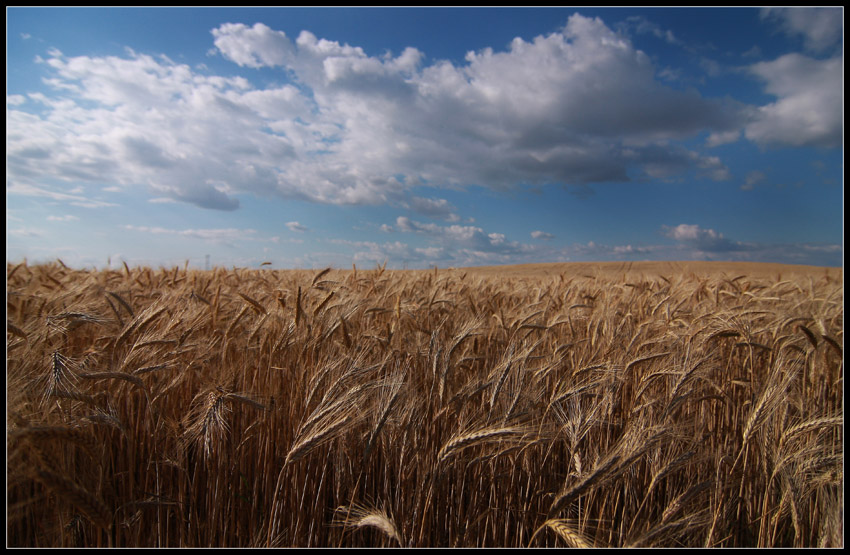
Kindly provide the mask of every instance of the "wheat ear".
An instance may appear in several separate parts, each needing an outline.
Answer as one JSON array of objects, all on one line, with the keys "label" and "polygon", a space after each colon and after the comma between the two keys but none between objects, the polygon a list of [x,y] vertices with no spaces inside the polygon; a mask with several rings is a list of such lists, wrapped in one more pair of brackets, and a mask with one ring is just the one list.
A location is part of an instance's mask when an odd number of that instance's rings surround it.
[{"label": "wheat ear", "polygon": [[487,428],[468,433],[461,434],[453,436],[441,449],[438,454],[438,460],[442,462],[455,453],[465,448],[475,444],[492,441],[507,436],[516,435],[522,432],[520,429],[513,427],[501,427],[497,428]]},{"label": "wheat ear", "polygon": [[567,520],[563,519],[549,519],[542,524],[535,532],[532,536],[528,546],[531,546],[531,541],[537,536],[539,532],[547,528],[553,530],[570,548],[590,548],[592,547],[581,534],[572,528]]},{"label": "wheat ear", "polygon": [[382,510],[374,509],[370,509],[363,507],[354,506],[350,507],[338,507],[337,512],[343,512],[347,515],[340,523],[345,526],[355,528],[371,527],[380,530],[388,537],[396,541],[401,547],[403,543],[397,527],[390,517]]},{"label": "wheat ear", "polygon": [[582,494],[598,481],[620,460],[620,456],[614,455],[601,465],[591,474],[586,478],[568,489],[563,491],[557,496],[550,509],[548,516],[551,517],[556,514],[573,500]]}]

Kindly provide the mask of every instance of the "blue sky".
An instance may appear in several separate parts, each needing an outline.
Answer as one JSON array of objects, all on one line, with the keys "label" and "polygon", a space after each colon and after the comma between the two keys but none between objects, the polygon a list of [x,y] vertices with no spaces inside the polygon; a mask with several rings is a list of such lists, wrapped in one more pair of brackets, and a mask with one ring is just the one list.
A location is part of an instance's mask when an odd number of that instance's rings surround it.
[{"label": "blue sky", "polygon": [[254,267],[269,261],[273,268],[367,267],[417,268],[574,261],[733,260],[843,266],[843,9],[369,8],[184,8],[7,8],[7,261],[56,259],[77,267],[207,265]]}]

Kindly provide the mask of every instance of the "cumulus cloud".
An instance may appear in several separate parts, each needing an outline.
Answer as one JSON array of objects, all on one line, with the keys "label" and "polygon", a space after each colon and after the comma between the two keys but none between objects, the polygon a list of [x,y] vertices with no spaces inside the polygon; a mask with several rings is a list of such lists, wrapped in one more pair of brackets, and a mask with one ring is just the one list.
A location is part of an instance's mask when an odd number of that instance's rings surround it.
[{"label": "cumulus cloud", "polygon": [[223,56],[241,66],[256,68],[267,66],[283,66],[292,55],[292,46],[290,41],[283,32],[274,30],[261,23],[257,23],[251,27],[238,23],[226,23],[212,30],[215,47],[221,52]]},{"label": "cumulus cloud", "polygon": [[[317,265],[382,264],[387,261],[390,268],[455,267],[501,264],[520,264],[533,262],[675,260],[732,260],[837,266],[842,265],[843,247],[839,244],[792,243],[774,244],[733,241],[714,230],[691,224],[661,227],[661,235],[673,239],[672,244],[608,244],[592,241],[586,243],[552,247],[545,245],[529,245],[510,241],[504,234],[487,232],[475,226],[445,226],[419,222],[402,217],[397,226],[399,232],[412,234],[411,242],[399,241],[378,242],[333,239],[328,242],[344,248],[344,252],[326,253],[314,252]],[[417,246],[415,241],[425,239],[427,245]]]},{"label": "cumulus cloud", "polygon": [[780,144],[784,145],[837,147],[843,143],[843,55],[821,61],[799,54],[791,53],[769,62],[760,62],[749,67],[749,71],[766,83],[766,92],[778,98],[776,102],[760,107],[754,116],[754,121],[746,127],[746,137],[760,144]]},{"label": "cumulus cloud", "polygon": [[841,7],[813,8],[765,8],[761,10],[761,17],[777,24],[787,35],[803,37],[806,49],[816,52],[820,52],[832,48],[841,42],[843,33],[843,11]]},{"label": "cumulus cloud", "polygon": [[477,226],[450,225],[444,226],[432,223],[417,222],[406,217],[398,217],[395,226],[398,231],[417,234],[426,238],[432,243],[425,251],[417,251],[421,254],[426,252],[433,256],[439,252],[444,259],[455,265],[466,265],[519,263],[530,260],[541,253],[537,247],[515,241],[508,240],[504,233],[488,232]]},{"label": "cumulus cloud", "polygon": [[[208,70],[128,50],[124,56],[67,56],[54,49],[40,62],[53,93],[28,95],[26,102],[40,106],[35,112],[18,109],[22,98],[7,98],[7,182],[43,188],[48,180],[58,193],[62,183],[79,182],[146,188],[154,195],[217,210],[237,210],[240,194],[273,195],[332,204],[397,203],[404,197],[414,212],[451,222],[460,220],[445,199],[407,196],[416,185],[435,187],[477,185],[495,188],[556,183],[575,185],[693,172],[708,179],[726,179],[723,162],[677,144],[704,132],[723,138],[739,129],[747,112],[739,103],[670,88],[659,82],[649,57],[599,19],[575,14],[557,32],[527,40],[515,38],[503,52],[488,48],[468,53],[463,63],[439,61],[424,66],[425,54],[411,47],[396,55],[370,56],[361,48],[302,32],[294,39],[264,24],[225,23],[212,30],[213,52],[242,67],[278,70],[283,84],[260,86],[236,76],[210,75]],[[640,32],[661,32],[646,21],[635,21]],[[778,78],[768,69],[761,73],[772,83]],[[755,138],[768,135],[753,127]]]},{"label": "cumulus cloud", "polygon": [[663,226],[663,233],[665,236],[675,240],[699,251],[715,253],[737,251],[746,249],[745,245],[741,243],[732,241],[724,237],[722,233],[719,233],[712,229],[705,229],[697,225],[685,224],[681,224],[674,227]]},{"label": "cumulus cloud", "polygon": [[413,232],[422,233],[437,237],[445,237],[453,240],[468,241],[475,237],[483,235],[483,231],[480,227],[455,225],[447,226],[442,226],[432,223],[423,223],[411,220],[410,218],[399,216],[396,221],[396,227],[399,231],[406,232]]},{"label": "cumulus cloud", "polygon": [[340,239],[332,239],[330,243],[345,246],[353,263],[370,263],[381,264],[385,261],[393,261],[393,265],[406,265],[411,261],[416,267],[422,263],[421,258],[425,255],[412,248],[407,244],[399,241],[382,243],[366,241],[356,241]]},{"label": "cumulus cloud", "polygon": [[62,193],[61,182],[85,181],[126,187],[145,186],[154,194],[212,209],[233,210],[240,205],[234,194],[237,189],[263,195],[278,188],[278,177],[273,165],[285,162],[293,150],[285,139],[263,128],[269,117],[295,117],[308,106],[291,85],[256,92],[244,78],[201,75],[164,57],[157,58],[128,51],[127,57],[66,57],[54,50],[44,63],[55,75],[50,82],[58,93],[51,97],[36,92],[28,97],[41,108],[36,114],[13,109],[7,112],[7,160],[9,181],[19,186],[42,187],[51,180],[54,192]]},{"label": "cumulus cloud", "polygon": [[445,199],[433,199],[418,197],[414,196],[407,204],[412,211],[434,218],[442,219],[451,222],[456,222],[461,219],[455,211],[455,207]]}]

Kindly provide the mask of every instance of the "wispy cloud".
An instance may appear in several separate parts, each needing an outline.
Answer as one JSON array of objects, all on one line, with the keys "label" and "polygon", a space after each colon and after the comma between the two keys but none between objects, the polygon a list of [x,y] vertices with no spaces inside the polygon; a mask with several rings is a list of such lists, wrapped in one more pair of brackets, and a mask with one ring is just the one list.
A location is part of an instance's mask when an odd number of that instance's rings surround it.
[{"label": "wispy cloud", "polygon": [[828,7],[824,8],[762,8],[761,13],[762,18],[776,23],[782,31],[791,36],[802,37],[806,48],[811,51],[820,52],[834,47],[841,43],[843,32],[843,9],[839,7]]},{"label": "wispy cloud", "polygon": [[625,32],[631,32],[639,34],[649,34],[670,44],[681,44],[681,40],[677,39],[672,31],[663,29],[662,27],[643,16],[628,16],[625,21],[617,25],[618,29]]},{"label": "wispy cloud", "polygon": [[250,229],[238,229],[234,228],[214,229],[188,229],[182,230],[157,227],[126,225],[123,227],[128,230],[157,235],[169,235],[199,240],[216,244],[232,245],[240,241],[253,240],[270,240],[258,238],[256,230]]},{"label": "wispy cloud", "polygon": [[355,241],[343,239],[332,239],[329,243],[345,246],[349,253],[346,257],[356,264],[371,263],[379,264],[392,260],[394,266],[406,265],[411,262],[415,266],[421,265],[421,254],[407,244],[399,241],[380,243],[368,241]]},{"label": "wispy cloud", "polygon": [[766,176],[764,172],[756,170],[754,170],[747,173],[744,184],[741,187],[741,189],[746,191],[753,190],[756,186],[758,184],[765,180]]},{"label": "wispy cloud", "polygon": [[8,234],[13,236],[25,238],[43,238],[46,234],[44,230],[39,228],[27,227],[17,228],[7,229]]},{"label": "wispy cloud", "polygon": [[676,226],[665,226],[661,228],[661,235],[674,240],[674,244],[630,244],[610,245],[592,241],[584,244],[575,244],[550,252],[548,261],[617,260],[629,261],[652,260],[712,260],[766,262],[828,266],[842,266],[843,247],[839,244],[809,243],[761,243],[736,241],[725,237],[722,233],[691,224],[681,224]]},{"label": "wispy cloud", "polygon": [[296,221],[292,221],[287,223],[286,222],[286,227],[291,231],[299,233],[304,233],[310,230],[305,226]]},{"label": "wispy cloud", "polygon": [[542,231],[537,230],[531,232],[531,237],[535,239],[547,240],[551,240],[555,237],[553,234]]},{"label": "wispy cloud", "polygon": [[6,189],[7,194],[46,198],[54,201],[65,202],[75,206],[87,208],[99,208],[117,206],[116,204],[80,195],[51,190],[46,188],[23,183],[9,182]]}]

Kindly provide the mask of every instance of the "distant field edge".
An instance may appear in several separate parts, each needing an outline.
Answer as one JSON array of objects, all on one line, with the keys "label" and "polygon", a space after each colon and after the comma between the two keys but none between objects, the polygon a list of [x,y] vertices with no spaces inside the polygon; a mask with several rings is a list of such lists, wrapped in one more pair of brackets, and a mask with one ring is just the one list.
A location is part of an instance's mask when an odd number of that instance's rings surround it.
[{"label": "distant field edge", "polygon": [[716,275],[727,275],[731,280],[740,275],[772,277],[810,276],[815,277],[828,277],[832,279],[843,279],[843,267],[833,267],[770,263],[727,261],[641,261],[637,262],[574,262],[492,266],[481,266],[456,268],[472,274],[514,276],[545,276],[562,274],[570,276],[635,275],[651,275],[666,276],[679,274]]},{"label": "distant field edge", "polygon": [[[437,266],[437,271],[459,272],[481,277],[520,277],[535,278],[555,276],[574,277],[597,277],[618,278],[639,276],[668,278],[677,275],[711,276],[732,279],[739,276],[778,279],[808,277],[843,281],[843,266],[836,267],[774,263],[730,261],[638,261],[628,262],[607,261],[603,262],[565,262],[457,267]],[[268,268],[267,270],[277,272],[305,272],[314,274],[321,269],[300,268],[276,269]],[[421,273],[434,271],[434,267],[427,269],[386,269],[390,273]],[[21,265],[27,266],[26,260],[12,261],[6,260],[7,271]],[[70,270],[60,259],[51,261],[31,263],[33,267],[58,263]],[[352,268],[332,266],[326,269],[346,273],[350,272]],[[181,266],[159,266],[167,272]],[[367,266],[353,268],[367,271],[374,268]],[[251,271],[257,268],[242,267],[235,269]],[[95,268],[87,268],[86,271],[102,271]],[[114,266],[111,270],[121,270]],[[384,271],[379,264],[378,269]]]}]

